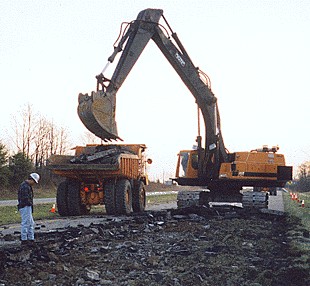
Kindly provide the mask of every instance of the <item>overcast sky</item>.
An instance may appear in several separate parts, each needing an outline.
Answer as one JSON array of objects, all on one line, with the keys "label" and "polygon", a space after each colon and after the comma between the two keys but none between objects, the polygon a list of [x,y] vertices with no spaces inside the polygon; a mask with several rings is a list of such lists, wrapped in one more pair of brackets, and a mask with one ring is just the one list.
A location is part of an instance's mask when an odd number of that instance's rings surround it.
[{"label": "overcast sky", "polygon": [[[164,14],[172,28],[178,35],[195,65],[210,76],[213,91],[218,99],[223,134],[226,146],[230,152],[251,150],[265,145],[280,145],[280,152],[285,154],[287,163],[295,167],[310,159],[310,132],[309,127],[310,87],[309,83],[310,49],[310,1],[287,0],[271,1],[255,0],[147,1],[106,1],[31,1],[1,0],[0,5],[0,57],[1,129],[0,139],[5,138],[10,126],[10,119],[27,104],[31,104],[35,110],[57,124],[68,128],[74,145],[81,145],[81,136],[87,130],[77,116],[78,93],[90,92],[96,88],[95,76],[101,72],[113,50],[113,44],[118,36],[121,23],[134,20],[140,11],[147,8],[159,8],[164,10]],[[154,43],[150,42],[118,93],[116,116],[119,134],[127,143],[145,143],[148,147],[148,153],[154,162],[150,170],[153,177],[173,176],[178,150],[193,147],[197,133],[197,118],[194,98]],[[108,72],[113,73],[113,65]]]}]

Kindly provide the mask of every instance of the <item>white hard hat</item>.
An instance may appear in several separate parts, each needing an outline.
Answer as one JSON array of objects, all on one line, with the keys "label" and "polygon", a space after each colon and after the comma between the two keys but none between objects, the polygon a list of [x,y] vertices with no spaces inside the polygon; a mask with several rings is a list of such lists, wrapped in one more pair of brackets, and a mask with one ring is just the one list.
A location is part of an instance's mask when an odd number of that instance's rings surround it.
[{"label": "white hard hat", "polygon": [[39,174],[35,173],[31,173],[30,176],[36,183],[38,183],[40,178]]}]

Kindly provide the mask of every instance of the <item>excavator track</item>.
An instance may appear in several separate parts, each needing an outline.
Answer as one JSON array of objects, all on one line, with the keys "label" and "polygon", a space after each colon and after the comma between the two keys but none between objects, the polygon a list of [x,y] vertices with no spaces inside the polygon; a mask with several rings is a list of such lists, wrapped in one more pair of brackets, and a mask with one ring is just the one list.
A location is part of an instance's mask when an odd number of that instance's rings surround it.
[{"label": "excavator track", "polygon": [[212,196],[208,190],[198,190],[196,191],[179,191],[177,197],[177,204],[178,208],[183,208],[204,206],[208,207],[214,203],[238,204],[242,203],[242,207],[245,209],[264,209],[268,208],[268,193],[260,192],[254,192],[250,191],[244,192],[239,196],[242,196],[240,202],[240,197],[235,197],[238,198],[234,200],[230,199],[229,201],[221,200],[216,200],[216,197],[212,197]]},{"label": "excavator track", "polygon": [[264,208],[268,208],[268,200],[269,196],[268,193],[262,192],[247,191],[243,193],[242,202],[243,208],[256,208],[260,209]]},{"label": "excavator track", "polygon": [[196,206],[200,206],[202,202],[201,202],[200,198],[201,194],[203,191],[199,190],[200,191],[179,191],[177,197],[177,204],[178,208],[183,208]]}]

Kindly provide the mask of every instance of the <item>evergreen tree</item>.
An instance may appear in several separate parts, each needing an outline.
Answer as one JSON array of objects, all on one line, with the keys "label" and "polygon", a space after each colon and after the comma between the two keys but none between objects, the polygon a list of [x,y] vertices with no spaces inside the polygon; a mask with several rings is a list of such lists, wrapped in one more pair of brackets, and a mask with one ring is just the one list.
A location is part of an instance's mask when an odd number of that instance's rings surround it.
[{"label": "evergreen tree", "polygon": [[34,170],[33,164],[29,158],[23,153],[22,152],[18,152],[13,156],[11,157],[11,161],[9,166],[10,172],[11,170],[10,184],[13,188],[19,185],[23,180],[27,179],[28,175]]},{"label": "evergreen tree", "polygon": [[0,142],[0,190],[6,189],[9,185],[10,177],[10,171],[8,165],[8,152],[5,145]]}]

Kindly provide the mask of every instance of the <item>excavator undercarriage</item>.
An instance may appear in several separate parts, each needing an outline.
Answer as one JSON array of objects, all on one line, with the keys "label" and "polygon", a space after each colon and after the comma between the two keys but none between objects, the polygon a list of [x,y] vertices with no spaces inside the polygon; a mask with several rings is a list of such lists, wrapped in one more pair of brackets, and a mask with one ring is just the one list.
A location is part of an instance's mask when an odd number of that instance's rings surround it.
[{"label": "excavator undercarriage", "polygon": [[183,191],[179,191],[177,197],[177,204],[178,208],[199,207],[211,207],[215,205],[232,205],[236,207],[241,207],[246,209],[250,208],[259,209],[268,208],[268,202],[269,194],[262,192],[255,192],[251,190],[247,190],[238,192],[221,192],[213,193],[206,189],[207,190]]}]

